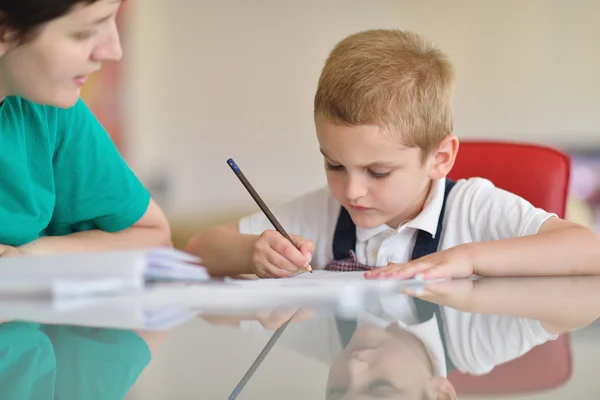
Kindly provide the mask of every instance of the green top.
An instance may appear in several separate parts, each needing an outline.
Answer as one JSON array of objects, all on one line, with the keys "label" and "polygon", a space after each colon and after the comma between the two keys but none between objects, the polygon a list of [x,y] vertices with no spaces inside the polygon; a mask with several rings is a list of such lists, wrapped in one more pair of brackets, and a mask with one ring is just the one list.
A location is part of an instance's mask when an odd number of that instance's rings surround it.
[{"label": "green top", "polygon": [[56,236],[93,229],[115,232],[130,227],[145,214],[151,196],[122,158],[107,133],[81,99],[74,107],[67,109],[38,105],[18,97],[7,97],[0,106],[0,219],[0,244],[19,246],[33,241],[42,236]]},{"label": "green top", "polygon": [[[140,219],[149,207],[150,195],[121,157],[107,133],[81,99],[73,108],[65,109],[38,105],[18,97],[6,97],[0,105],[0,244],[19,246],[33,241],[42,236],[60,236],[74,232],[95,229],[113,232],[128,228]],[[35,323],[13,321],[0,324],[0,397],[14,399],[60,399],[119,399],[124,397],[150,359],[150,352],[144,341],[133,332],[119,330],[59,327],[42,327]]]}]

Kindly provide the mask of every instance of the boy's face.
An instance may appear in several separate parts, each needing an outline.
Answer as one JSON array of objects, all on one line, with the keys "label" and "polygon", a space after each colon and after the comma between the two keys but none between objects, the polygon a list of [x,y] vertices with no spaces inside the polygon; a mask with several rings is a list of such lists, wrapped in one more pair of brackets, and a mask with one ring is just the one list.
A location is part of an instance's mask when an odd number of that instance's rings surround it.
[{"label": "boy's face", "polygon": [[433,374],[431,363],[428,355],[422,343],[415,337],[405,332],[401,334],[396,334],[378,327],[365,325],[358,328],[354,334],[349,344],[331,366],[327,386],[326,400],[393,399],[422,399],[426,390],[432,390]]},{"label": "boy's face", "polygon": [[395,229],[403,222],[414,218],[420,213],[429,191],[431,180],[444,177],[452,166],[458,145],[455,137],[446,138],[424,162],[420,148],[409,148],[401,145],[401,139],[384,132],[376,125],[353,126],[335,124],[320,116],[316,116],[316,129],[321,151],[324,157],[328,185],[333,195],[348,211],[357,227],[370,229],[385,223]]},{"label": "boy's face", "polygon": [[80,91],[88,75],[98,70],[103,61],[115,61],[121,59],[121,49],[115,21],[116,15],[122,0],[100,0],[91,4],[81,3],[75,6],[71,12],[42,26],[38,34],[24,43],[20,43],[7,32],[0,42],[0,98],[11,95],[20,96],[37,103],[67,108],[75,104],[80,95]]}]

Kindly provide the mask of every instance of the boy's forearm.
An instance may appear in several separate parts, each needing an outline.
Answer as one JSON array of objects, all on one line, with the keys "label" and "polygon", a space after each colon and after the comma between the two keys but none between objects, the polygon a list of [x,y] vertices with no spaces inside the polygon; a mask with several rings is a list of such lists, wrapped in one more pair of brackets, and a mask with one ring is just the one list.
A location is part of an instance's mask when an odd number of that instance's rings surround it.
[{"label": "boy's forearm", "polygon": [[472,296],[469,300],[466,311],[473,313],[504,315],[539,320],[547,328],[551,326],[554,331],[563,332],[581,328],[596,320],[600,315],[600,277],[564,277],[560,278],[510,278],[480,279],[475,282]]},{"label": "boy's forearm", "polygon": [[42,237],[28,244],[22,245],[18,249],[23,255],[34,255],[53,254],[75,252],[87,252],[148,247],[171,247],[170,229],[163,227],[137,227],[133,226],[124,230],[112,233],[99,230],[94,230],[78,232],[63,236],[54,236]]},{"label": "boy's forearm", "polygon": [[583,227],[574,226],[545,232],[534,235],[495,241],[465,244],[473,264],[475,273],[482,276],[521,276],[544,275],[560,276],[573,275],[600,275],[600,236]]},{"label": "boy's forearm", "polygon": [[197,234],[190,241],[186,247],[186,251],[201,258],[202,262],[212,276],[232,276],[252,273],[252,260],[253,248],[259,236],[241,234],[227,227],[216,227]]}]

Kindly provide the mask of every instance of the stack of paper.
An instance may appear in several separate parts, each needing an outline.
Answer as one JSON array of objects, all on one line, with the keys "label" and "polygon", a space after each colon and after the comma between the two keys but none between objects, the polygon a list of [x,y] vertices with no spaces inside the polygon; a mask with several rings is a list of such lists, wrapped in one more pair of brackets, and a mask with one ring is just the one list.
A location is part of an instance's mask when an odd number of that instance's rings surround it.
[{"label": "stack of paper", "polygon": [[82,296],[116,293],[143,288],[146,281],[178,281],[203,282],[210,279],[205,267],[195,264],[201,260],[186,253],[170,248],[153,248],[147,249],[100,252],[74,253],[39,256],[29,256],[0,258],[0,295],[19,295]]}]

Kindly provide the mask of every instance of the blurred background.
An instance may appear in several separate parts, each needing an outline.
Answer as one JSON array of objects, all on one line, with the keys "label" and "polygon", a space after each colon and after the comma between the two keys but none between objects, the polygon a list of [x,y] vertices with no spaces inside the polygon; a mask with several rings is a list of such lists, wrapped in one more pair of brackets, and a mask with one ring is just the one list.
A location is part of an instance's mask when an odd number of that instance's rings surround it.
[{"label": "blurred background", "polygon": [[455,111],[455,133],[461,138],[492,138],[536,142],[556,146],[574,156],[572,199],[568,218],[600,227],[600,105],[600,2],[584,0],[453,0],[373,0],[252,0],[130,0],[125,3],[119,20],[125,54],[122,63],[108,66],[91,80],[83,95],[110,132],[126,159],[162,206],[172,221],[175,244],[181,246],[192,232],[212,224],[227,222],[258,209],[224,161],[232,156],[268,204],[275,205],[326,183],[313,125],[312,102],[322,64],[335,43],[350,33],[373,28],[400,28],[424,34],[450,56],[456,70]]}]

